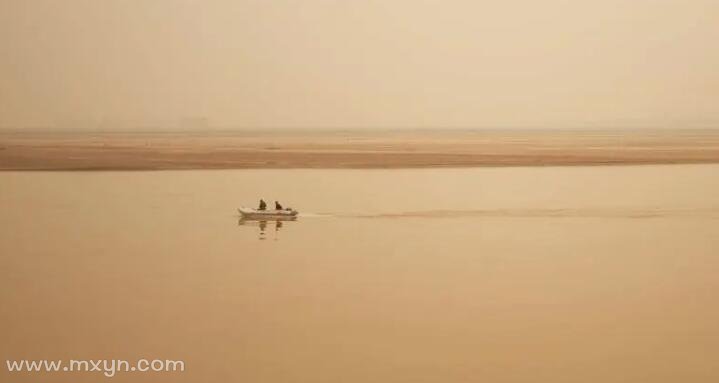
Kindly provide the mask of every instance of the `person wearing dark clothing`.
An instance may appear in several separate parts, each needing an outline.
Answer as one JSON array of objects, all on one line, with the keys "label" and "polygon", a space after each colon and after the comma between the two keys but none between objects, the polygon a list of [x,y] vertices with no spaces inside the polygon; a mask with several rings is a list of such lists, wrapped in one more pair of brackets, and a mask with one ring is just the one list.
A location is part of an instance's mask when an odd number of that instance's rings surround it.
[{"label": "person wearing dark clothing", "polygon": [[278,201],[275,201],[275,210],[283,210],[283,208],[279,203]]},{"label": "person wearing dark clothing", "polygon": [[261,199],[259,203],[259,209],[257,210],[266,210],[266,205],[265,201]]}]

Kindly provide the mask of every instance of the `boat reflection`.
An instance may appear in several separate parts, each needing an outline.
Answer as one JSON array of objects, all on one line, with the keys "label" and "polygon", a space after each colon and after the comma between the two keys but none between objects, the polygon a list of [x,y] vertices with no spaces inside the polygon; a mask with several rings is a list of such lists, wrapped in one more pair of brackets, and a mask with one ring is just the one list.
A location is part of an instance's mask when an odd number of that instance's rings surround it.
[{"label": "boat reflection", "polygon": [[276,218],[271,220],[261,219],[255,219],[243,217],[238,220],[238,226],[252,226],[259,227],[259,233],[258,240],[265,240],[267,237],[267,230],[268,222],[274,222],[274,230],[275,234],[273,239],[276,241],[278,238],[278,233],[283,226],[283,221],[296,221],[298,217],[294,216],[292,217],[288,217]]}]

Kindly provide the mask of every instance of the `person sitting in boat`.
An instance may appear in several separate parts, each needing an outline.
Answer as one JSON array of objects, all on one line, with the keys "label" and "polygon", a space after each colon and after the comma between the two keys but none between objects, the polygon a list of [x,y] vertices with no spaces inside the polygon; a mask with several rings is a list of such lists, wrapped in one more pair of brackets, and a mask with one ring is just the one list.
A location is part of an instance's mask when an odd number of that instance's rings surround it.
[{"label": "person sitting in boat", "polygon": [[275,210],[283,210],[283,208],[281,204],[277,201],[275,201]]},{"label": "person sitting in boat", "polygon": [[258,210],[266,210],[266,202],[262,199],[260,199],[259,206]]}]

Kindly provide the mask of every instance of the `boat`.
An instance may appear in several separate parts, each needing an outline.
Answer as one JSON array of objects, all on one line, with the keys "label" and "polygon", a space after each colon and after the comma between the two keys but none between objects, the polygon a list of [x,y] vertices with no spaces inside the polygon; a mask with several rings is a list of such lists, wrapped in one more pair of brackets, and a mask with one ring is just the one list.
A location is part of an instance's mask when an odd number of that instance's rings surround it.
[{"label": "boat", "polygon": [[266,219],[270,220],[279,219],[290,219],[294,218],[298,215],[298,211],[288,208],[281,210],[260,210],[252,208],[242,207],[237,209],[242,218],[251,219]]}]

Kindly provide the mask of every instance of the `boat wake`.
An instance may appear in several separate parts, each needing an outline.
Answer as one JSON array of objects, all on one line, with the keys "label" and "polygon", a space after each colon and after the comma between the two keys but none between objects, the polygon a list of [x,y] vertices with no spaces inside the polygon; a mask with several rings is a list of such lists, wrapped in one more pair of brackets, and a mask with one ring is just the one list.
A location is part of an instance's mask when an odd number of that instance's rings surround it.
[{"label": "boat wake", "polygon": [[349,218],[385,219],[420,218],[455,218],[478,217],[505,218],[629,218],[637,219],[648,218],[678,217],[697,218],[719,219],[719,207],[715,208],[583,208],[511,209],[483,209],[461,210],[434,210],[399,212],[364,214],[356,214],[348,213],[302,214],[302,216]]}]

